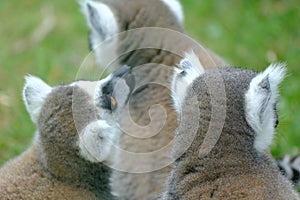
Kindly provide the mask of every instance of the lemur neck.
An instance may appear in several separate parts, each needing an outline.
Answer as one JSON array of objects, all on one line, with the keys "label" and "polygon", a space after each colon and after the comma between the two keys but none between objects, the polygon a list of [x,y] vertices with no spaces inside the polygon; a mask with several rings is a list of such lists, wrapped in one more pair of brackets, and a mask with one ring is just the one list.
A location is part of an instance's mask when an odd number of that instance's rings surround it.
[{"label": "lemur neck", "polygon": [[174,55],[171,53],[163,50],[151,48],[145,49],[138,49],[139,47],[136,49],[138,50],[134,50],[126,54],[121,57],[121,63],[124,64],[134,67],[141,66],[147,64],[162,64],[167,66],[171,66],[175,65],[175,63],[179,62],[179,60],[178,56]]},{"label": "lemur neck", "polygon": [[189,192],[196,185],[200,187],[205,186],[209,184],[213,184],[221,179],[226,179],[226,177],[237,178],[242,176],[246,176],[250,174],[255,174],[264,173],[263,170],[267,168],[274,171],[274,167],[265,155],[260,155],[253,151],[252,142],[239,140],[239,133],[230,133],[222,132],[221,136],[216,144],[208,154],[204,155],[199,154],[199,150],[203,140],[204,136],[199,134],[195,137],[194,141],[186,152],[176,160],[176,167],[173,171],[170,179],[169,190],[174,195],[180,196],[182,191]]},{"label": "lemur neck", "polygon": [[73,154],[70,159],[59,159],[59,157],[50,158],[45,156],[44,152],[40,152],[39,159],[42,168],[46,175],[58,181],[66,183],[76,188],[82,188],[89,191],[93,192],[97,196],[102,197],[106,197],[103,199],[114,199],[111,193],[110,182],[109,178],[111,173],[111,169],[103,163],[92,163],[84,159]]},{"label": "lemur neck", "polygon": [[173,66],[177,65],[184,56],[186,52],[193,50],[199,57],[202,63],[205,68],[215,66],[221,66],[225,63],[218,57],[202,46],[197,42],[183,33],[183,32],[176,31],[168,29],[158,28],[150,28],[131,30],[122,34],[125,34],[119,38],[118,43],[118,50],[117,50],[119,54],[127,52],[120,57],[120,64],[126,64],[133,67],[149,63],[153,63],[162,64],[169,66]]},{"label": "lemur neck", "polygon": [[69,184],[73,184],[77,187],[81,187],[92,192],[97,196],[102,199],[114,199],[113,195],[111,193],[110,181],[109,178],[111,173],[111,169],[107,166],[101,163],[88,163],[87,165],[83,166],[82,165],[82,169],[79,169],[78,174],[71,178],[66,180],[71,183]]}]

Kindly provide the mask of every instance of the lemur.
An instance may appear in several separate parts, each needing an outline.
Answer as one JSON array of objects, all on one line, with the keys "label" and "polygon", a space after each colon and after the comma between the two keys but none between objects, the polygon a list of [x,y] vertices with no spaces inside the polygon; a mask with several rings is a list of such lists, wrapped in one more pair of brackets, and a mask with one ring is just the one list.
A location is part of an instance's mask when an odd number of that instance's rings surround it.
[{"label": "lemur", "polygon": [[[298,193],[294,191],[290,182],[280,172],[274,159],[272,159],[268,152],[278,122],[277,117],[276,105],[278,100],[278,86],[285,76],[285,68],[283,64],[271,64],[264,72],[256,73],[250,70],[228,67],[221,67],[209,70],[205,70],[195,54],[189,52],[186,57],[180,64],[181,69],[175,68],[172,83],[172,96],[174,104],[174,108],[178,113],[179,125],[175,132],[173,155],[175,160],[175,167],[169,179],[168,188],[162,198],[163,200],[172,199],[270,199],[300,199]],[[225,114],[222,120],[221,114]]]},{"label": "lemur", "polygon": [[[115,0],[111,1],[105,0],[100,2],[88,1],[82,1],[82,8],[87,20],[90,31],[89,39],[90,49],[94,51],[97,60],[100,64],[105,65],[110,62],[112,57],[107,54],[102,48],[97,48],[98,44],[123,31],[132,30],[144,27],[158,27],[165,28],[181,32],[184,32],[183,26],[184,16],[180,2],[176,0],[163,0],[145,1],[137,0],[125,1]],[[141,31],[137,37],[127,38],[112,44],[119,53],[125,52],[126,48],[133,50],[118,58],[117,66],[125,63],[134,66],[150,63],[165,64],[171,66],[178,62],[179,57],[173,55],[166,51],[155,51],[155,49],[138,49],[145,47],[145,43],[155,43],[156,46],[161,45],[162,49],[171,49],[177,53],[185,50],[193,45],[188,39],[185,41],[177,41],[175,45],[172,37],[161,40],[155,35]],[[161,192],[163,187],[151,179],[153,173],[141,176],[137,175],[118,173],[114,173],[116,180],[115,188],[117,193],[128,194],[124,196],[124,199],[128,198],[133,199],[147,198],[148,194],[153,192],[157,194]],[[197,54],[202,62],[203,68],[208,68],[212,66],[222,66],[226,63],[213,53],[206,49],[202,48]],[[299,182],[299,164],[294,162],[290,166],[286,158],[277,162],[285,175],[295,183]],[[156,80],[157,73],[150,73],[146,70],[141,70],[136,73],[137,82],[141,82],[147,75],[147,81],[151,81]],[[141,111],[142,114],[148,111],[140,108],[144,105],[150,105],[154,103],[146,103],[139,107],[131,109],[131,114],[136,113],[137,117]],[[127,141],[125,136],[123,148],[128,149],[136,144],[135,140]],[[157,149],[154,143],[157,140],[170,140],[169,137],[163,138],[154,138],[153,141],[148,143],[155,147],[150,149]],[[170,77],[170,69],[161,69],[168,72],[161,73],[167,77]],[[136,151],[147,149],[147,145],[143,144]],[[169,169],[163,171],[153,174],[166,174]],[[168,109],[167,112],[168,116],[175,114]],[[148,69],[152,72],[156,72],[161,70]],[[169,104],[164,107],[169,109]],[[136,192],[132,195],[132,189]],[[107,41],[108,46],[112,43]],[[147,95],[147,90],[143,89]],[[145,177],[149,177],[148,182]],[[173,128],[177,125],[171,125]],[[124,180],[124,185],[121,181]],[[123,37],[116,37],[119,39]],[[161,82],[160,78],[157,79]],[[150,194],[149,198],[152,198]]]},{"label": "lemur", "polygon": [[[33,122],[37,127],[36,134],[31,147],[19,156],[9,161],[0,168],[0,200],[25,199],[104,199],[110,200],[115,198],[111,191],[110,182],[111,169],[110,166],[114,161],[114,147],[119,142],[120,132],[115,126],[110,125],[109,120],[98,114],[111,109],[111,101],[104,101],[100,104],[100,109],[96,107],[94,97],[95,88],[100,86],[106,84],[107,78],[100,81],[77,81],[67,84],[51,87],[39,78],[32,76],[26,76],[26,83],[23,90],[23,97],[25,105]],[[122,70],[110,75],[109,78],[120,76],[127,71]]]},{"label": "lemur", "polygon": [[90,31],[89,38],[90,48],[94,53],[99,65],[113,70],[127,64],[133,68],[132,73],[135,78],[135,85],[129,101],[130,115],[123,115],[123,133],[120,140],[120,148],[128,152],[132,152],[132,156],[120,156],[118,160],[121,167],[120,172],[113,171],[112,178],[112,190],[124,199],[136,200],[145,199],[157,199],[165,189],[165,183],[172,166],[167,166],[171,159],[169,153],[171,148],[158,155],[150,153],[148,157],[141,158],[144,153],[155,152],[162,149],[169,144],[173,137],[172,133],[177,126],[177,116],[172,107],[170,95],[169,80],[172,74],[174,65],[180,61],[184,52],[193,47],[202,61],[204,67],[208,68],[225,65],[225,61],[207,49],[199,46],[195,41],[184,34],[183,22],[184,18],[181,3],[177,0],[106,0],[98,1],[82,0],[81,5]]}]

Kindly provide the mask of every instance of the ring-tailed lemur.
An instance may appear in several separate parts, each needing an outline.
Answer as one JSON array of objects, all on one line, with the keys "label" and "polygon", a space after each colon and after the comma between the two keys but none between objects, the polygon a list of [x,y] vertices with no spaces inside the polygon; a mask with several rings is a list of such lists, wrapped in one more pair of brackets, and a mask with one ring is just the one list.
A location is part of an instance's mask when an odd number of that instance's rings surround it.
[{"label": "ring-tailed lemur", "polygon": [[[176,0],[156,0],[152,1],[134,0],[127,1],[113,0],[94,1],[86,0],[81,0],[82,10],[86,17],[90,33],[89,38],[90,49],[94,51],[99,64],[104,65],[111,61],[110,59],[106,62],[105,58],[112,58],[105,53],[109,52],[97,47],[102,42],[121,32],[144,27],[160,27],[182,32],[184,27],[182,25],[184,16],[180,2]],[[155,174],[163,178],[160,173],[151,173],[143,174],[143,176],[119,173],[114,173],[116,184],[113,184],[117,193],[128,194],[128,198],[135,199],[146,198],[144,197],[150,193],[146,191],[156,191],[155,193],[162,191],[163,186],[156,186],[160,184],[153,181]],[[140,49],[128,53],[119,58],[119,65],[128,64],[126,65],[136,66],[147,63],[152,63],[165,64],[171,66],[178,62],[179,58],[165,51],[149,49]],[[151,43],[159,43],[162,49],[176,47],[176,51],[185,50],[188,45],[183,42],[179,41],[175,44],[173,39],[164,38],[164,41],[160,41],[156,36],[148,36],[152,34],[141,34],[123,41],[118,41],[117,45],[113,42],[112,46],[116,46],[117,51],[122,53],[128,48],[130,49],[134,47],[136,49],[143,48],[143,41],[147,41]],[[162,82],[155,72],[159,71],[160,75],[169,77],[171,69],[164,72],[166,70],[156,66],[150,71],[152,72],[141,70],[136,74],[136,82],[142,82],[145,77],[150,76],[149,81],[157,81]],[[206,68],[212,65],[217,66],[222,66],[225,62],[209,51],[202,49],[202,51],[198,52],[202,65]],[[123,148],[132,151],[139,151],[139,148],[133,150],[137,142],[125,136]],[[148,113],[148,110],[139,109],[154,104],[147,101],[143,104],[137,105],[140,108],[133,112],[135,107],[132,108],[132,116],[138,116],[142,113]],[[290,173],[290,167],[282,167],[288,177],[297,182],[297,173],[292,177]],[[154,142],[149,141],[148,144],[153,144],[153,148],[148,149],[147,144],[138,145],[142,150],[147,149],[150,151],[157,148]],[[151,94],[152,89],[146,89],[145,95]],[[158,139],[161,140],[169,140],[169,137]],[[168,116],[173,115],[168,108]],[[292,172],[296,172],[295,167],[291,167]],[[138,96],[131,99],[143,99]],[[149,181],[145,181],[145,177],[149,177]],[[163,95],[167,92],[159,91]],[[166,174],[168,170],[166,171],[161,174]],[[142,122],[137,123],[141,123],[146,120],[141,119]],[[153,141],[159,140],[155,138]],[[135,191],[134,195],[131,191]],[[136,102],[131,103],[136,105]],[[124,185],[121,181],[124,180]],[[149,198],[152,198],[150,194]]]},{"label": "ring-tailed lemur", "polygon": [[[0,199],[105,199],[110,200],[115,198],[110,189],[110,178],[111,170],[109,166],[113,164],[115,152],[114,147],[119,142],[120,132],[116,127],[109,124],[110,118],[106,119],[104,113],[99,115],[99,110],[108,112],[113,108],[112,99],[96,103],[101,109],[96,108],[94,99],[96,88],[106,84],[107,78],[100,81],[76,81],[70,84],[62,85],[51,87],[40,79],[32,76],[27,76],[23,94],[24,102],[32,120],[37,126],[36,136],[30,148],[18,157],[6,163],[0,169]],[[127,71],[123,69],[109,76],[111,79],[121,75]]]},{"label": "ring-tailed lemur", "polygon": [[[283,80],[285,73],[285,67],[281,64],[272,64],[263,72],[258,74],[249,70],[225,67],[205,71],[195,54],[189,53],[180,65],[182,69],[175,69],[172,84],[172,95],[175,108],[179,115],[179,126],[175,132],[174,150],[173,154],[176,158],[175,167],[170,176],[167,190],[162,198],[163,200],[172,199],[279,199],[299,199],[298,195],[293,189],[291,184],[280,172],[275,162],[268,153],[268,149],[272,141],[277,121],[276,106],[278,95],[278,84]],[[223,122],[213,116],[225,113]],[[190,139],[190,143],[185,142]],[[206,146],[207,142],[211,146]]]},{"label": "ring-tailed lemur", "polygon": [[[133,67],[148,63],[152,63],[165,64],[171,67],[181,59],[175,53],[181,53],[191,48],[191,45],[195,45],[194,41],[190,40],[184,33],[183,23],[184,17],[182,7],[179,0],[154,0],[150,1],[138,0],[103,0],[99,1],[85,0],[79,0],[82,10],[86,18],[89,29],[89,45],[91,50],[95,52],[96,59],[101,66],[105,67],[109,64],[114,65],[110,62],[117,59],[117,68],[125,64]],[[216,55],[205,48],[201,47],[197,53],[205,65],[210,67],[224,64],[224,61]],[[184,37],[178,38],[165,34],[164,30],[168,30],[176,32]],[[149,29],[142,30],[149,27],[156,28],[154,32]],[[121,57],[112,57],[114,52]],[[103,41],[108,41],[106,47],[102,48],[106,42]],[[107,52],[111,47],[112,51]],[[177,39],[176,43],[173,42]]]},{"label": "ring-tailed lemur", "polygon": [[[125,64],[134,67],[133,74],[135,77],[136,87],[133,92],[129,102],[130,110],[130,116],[124,126],[131,130],[137,126],[144,127],[150,124],[153,125],[153,131],[145,131],[141,129],[131,131],[122,135],[120,147],[126,151],[141,154],[149,152],[154,152],[169,144],[173,137],[172,133],[177,126],[176,121],[176,114],[171,106],[172,103],[170,98],[169,79],[171,77],[173,66],[180,61],[181,57],[177,55],[189,49],[195,44],[193,40],[184,35],[183,22],[183,14],[181,5],[178,0],[103,0],[99,1],[83,0],[81,3],[82,10],[86,18],[90,33],[89,38],[90,47],[95,54],[96,59],[101,66],[106,67],[112,60],[117,59],[116,65],[111,68],[113,69],[117,68]],[[168,156],[159,154],[137,162],[137,157],[119,157],[119,163],[124,167],[123,171],[133,171],[141,166],[148,166],[153,168],[152,173],[148,168],[147,173],[140,174],[116,172],[114,171],[112,176],[112,188],[115,193],[122,194],[123,199],[130,199],[134,200],[147,199],[157,199],[160,194],[165,190],[165,182],[172,167],[165,167],[159,171],[159,163],[165,163]],[[203,47],[197,52],[205,68],[216,66],[224,65],[225,62],[213,53]],[[158,104],[163,107],[165,112],[168,117],[165,119],[161,119],[149,116],[151,106]],[[160,129],[154,137],[147,137],[155,134],[156,129]],[[116,58],[111,56],[116,54],[121,56]],[[141,28],[149,27],[144,32]],[[137,136],[133,137],[132,131]],[[114,36],[119,33],[123,33],[118,36]],[[154,118],[157,120],[150,122]]]}]

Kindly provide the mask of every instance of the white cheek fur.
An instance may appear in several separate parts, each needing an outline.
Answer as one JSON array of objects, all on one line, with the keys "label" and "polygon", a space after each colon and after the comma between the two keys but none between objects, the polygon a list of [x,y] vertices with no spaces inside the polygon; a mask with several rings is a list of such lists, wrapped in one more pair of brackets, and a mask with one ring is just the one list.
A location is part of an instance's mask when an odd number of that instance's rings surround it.
[{"label": "white cheek fur", "polygon": [[81,156],[88,160],[92,162],[101,162],[111,160],[109,159],[113,157],[111,150],[113,146],[113,145],[118,144],[120,135],[119,130],[116,128],[107,124],[105,120],[99,120],[89,124],[80,134],[79,137],[78,144],[80,151]]}]

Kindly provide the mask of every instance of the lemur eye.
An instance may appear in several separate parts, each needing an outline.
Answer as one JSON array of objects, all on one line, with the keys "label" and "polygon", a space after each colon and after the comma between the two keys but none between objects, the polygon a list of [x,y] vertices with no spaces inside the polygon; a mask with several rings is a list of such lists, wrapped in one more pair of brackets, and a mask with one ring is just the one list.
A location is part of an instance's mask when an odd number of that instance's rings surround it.
[{"label": "lemur eye", "polygon": [[111,104],[111,108],[114,109],[116,105],[116,99],[115,101],[114,97],[110,96]]},{"label": "lemur eye", "polygon": [[107,109],[111,111],[113,111],[115,109],[116,105],[116,100],[110,95],[103,95],[102,98],[102,102],[101,107],[105,109]]}]

